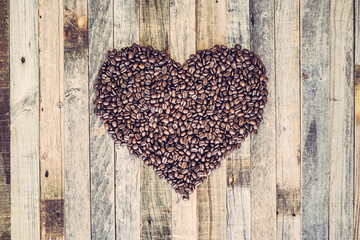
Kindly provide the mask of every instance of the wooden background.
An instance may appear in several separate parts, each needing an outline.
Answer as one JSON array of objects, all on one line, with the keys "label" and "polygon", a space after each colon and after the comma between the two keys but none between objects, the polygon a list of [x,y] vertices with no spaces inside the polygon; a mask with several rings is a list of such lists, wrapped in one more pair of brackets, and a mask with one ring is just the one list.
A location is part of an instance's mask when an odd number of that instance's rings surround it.
[{"label": "wooden background", "polygon": [[[317,239],[360,239],[360,0],[196,0],[0,0],[0,239],[127,239]],[[239,151],[233,152],[216,172],[190,196],[190,201],[183,202],[166,182],[161,180],[138,159],[132,157],[124,147],[115,146],[97,117],[93,113],[93,86],[99,67],[106,57],[107,50],[128,46],[134,42],[166,50],[177,60],[182,62],[197,49],[209,48],[216,44],[224,44],[230,47],[237,43],[257,53],[267,67],[269,80],[269,99],[258,135],[249,137]]]}]

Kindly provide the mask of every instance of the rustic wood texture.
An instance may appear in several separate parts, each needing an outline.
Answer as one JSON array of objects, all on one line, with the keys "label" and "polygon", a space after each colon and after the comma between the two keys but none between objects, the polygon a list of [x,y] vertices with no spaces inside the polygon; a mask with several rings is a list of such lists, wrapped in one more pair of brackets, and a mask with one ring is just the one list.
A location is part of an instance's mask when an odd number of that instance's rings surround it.
[{"label": "rustic wood texture", "polygon": [[[239,150],[233,151],[227,161],[227,185],[226,196],[227,218],[227,239],[250,239],[251,229],[251,224],[250,220],[251,215],[250,184],[250,138],[247,138]],[[241,0],[242,1],[232,0],[227,0],[227,43],[228,47],[234,47],[235,44],[241,44],[243,48],[250,49],[250,16],[249,1]]]},{"label": "rustic wood texture", "polygon": [[92,236],[95,240],[99,238],[106,239],[115,239],[115,221],[115,174],[114,143],[108,134],[98,116],[95,115],[93,110],[94,106],[92,103],[95,98],[93,87],[95,83],[100,66],[103,64],[107,57],[106,53],[113,49],[114,16],[113,15],[113,0],[102,1],[96,0],[90,0],[88,4],[89,27],[89,83],[90,107],[90,144],[91,148],[90,152],[91,174],[91,222]]},{"label": "rustic wood texture", "polygon": [[[173,59],[181,63],[184,63],[188,57],[196,51],[196,13],[195,9],[196,3],[192,0],[170,0],[170,18],[169,51]],[[181,196],[174,191],[172,191],[172,239],[176,240],[187,239],[197,239],[197,231],[196,196],[197,192],[196,191],[190,195],[189,201],[183,201]]]},{"label": "rustic wood texture", "polygon": [[324,0],[315,2],[313,1],[303,0],[300,7],[301,55],[301,90],[302,100],[301,115],[301,146],[302,180],[302,237],[305,239],[328,239],[329,195],[329,162],[328,158],[329,140],[328,124],[329,112],[329,51],[329,1]]},{"label": "rustic wood texture", "polygon": [[329,101],[330,99],[329,140],[330,187],[329,208],[329,239],[353,239],[353,172],[354,150],[354,98],[353,94],[354,90],[354,60],[353,56],[354,46],[354,22],[353,13],[354,9],[352,0],[343,0],[339,1],[331,0],[330,5],[330,68]]},{"label": "rustic wood texture", "polygon": [[[171,221],[172,198],[171,191],[172,191],[171,186],[164,180],[160,180],[151,167],[149,167],[141,163],[141,239],[170,239],[172,230]],[[169,20],[170,10],[169,1],[165,0],[140,0],[140,44],[145,46],[150,45],[159,50],[169,50]]]},{"label": "rustic wood texture", "polygon": [[39,166],[39,76],[38,53],[38,5],[37,1],[10,1],[10,110],[11,132],[11,239],[40,239],[40,205],[39,201],[40,197]]},{"label": "rustic wood texture", "polygon": [[354,217],[353,225],[354,229],[353,234],[354,234],[353,239],[356,240],[360,240],[360,146],[360,85],[360,0],[355,0],[354,22],[355,40],[354,58],[355,64],[354,74],[355,92],[355,124],[355,138],[354,140],[355,144],[355,148],[354,175],[354,213],[353,211]]},{"label": "rustic wood texture", "polygon": [[299,37],[299,1],[284,0],[286,1],[275,0],[275,37],[276,60],[275,59],[276,93],[276,172],[277,180],[276,184],[277,202],[277,239],[301,239],[301,161],[300,150],[301,146],[300,137],[301,132],[300,127],[301,123],[300,114],[300,69],[299,62],[300,58],[299,53],[300,46]]},{"label": "rustic wood texture", "polygon": [[[197,189],[197,199],[198,239],[226,239],[226,159],[221,160],[222,167],[213,172]],[[217,44],[226,45],[226,26],[227,22],[226,17],[226,0],[213,0],[209,1],[205,0],[196,1],[196,19],[197,17],[196,33],[197,49],[207,49],[212,47]]]},{"label": "rustic wood texture", "polygon": [[[141,160],[131,155],[126,147],[118,145],[119,146],[115,146],[115,183],[116,189],[115,194],[115,204],[116,208],[115,212],[116,220],[116,239],[133,240],[139,239],[140,235],[140,172]],[[139,0],[133,1],[128,1],[114,0],[114,48],[119,50],[123,47],[139,42]]]},{"label": "rustic wood texture", "polygon": [[258,54],[266,68],[268,80],[267,87],[269,92],[267,105],[264,111],[263,119],[257,135],[251,135],[251,179],[250,183],[251,191],[251,239],[272,239],[276,238],[276,142],[276,127],[275,122],[276,114],[275,85],[276,81],[275,76],[275,62],[274,9],[274,1],[250,1],[251,35],[251,50]]},{"label": "rustic wood texture", "polygon": [[64,156],[63,151],[64,147],[63,102],[63,67],[59,67],[64,65],[63,55],[63,5],[57,0],[39,0],[38,12],[39,30],[39,60],[40,92],[40,130],[39,134],[40,138],[40,165],[41,203],[40,208],[41,239],[62,239],[64,236],[64,211],[63,207],[64,193]]},{"label": "rustic wood texture", "polygon": [[87,2],[84,0],[63,0],[64,8],[64,109],[65,151],[65,239],[91,239],[90,224],[90,175],[89,152],[89,118],[88,65],[87,24]]},{"label": "rustic wood texture", "polygon": [[9,4],[8,0],[0,0],[0,27],[1,31],[0,40],[0,197],[0,239],[9,240],[11,239],[11,200],[10,177],[10,79],[9,44],[10,46],[9,37]]}]

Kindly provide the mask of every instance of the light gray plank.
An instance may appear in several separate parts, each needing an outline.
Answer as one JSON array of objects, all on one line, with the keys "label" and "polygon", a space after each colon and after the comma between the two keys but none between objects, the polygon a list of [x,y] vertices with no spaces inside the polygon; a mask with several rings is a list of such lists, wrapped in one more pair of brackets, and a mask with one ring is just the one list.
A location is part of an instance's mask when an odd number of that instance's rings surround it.
[{"label": "light gray plank", "polygon": [[329,1],[324,0],[316,1],[303,0],[300,7],[301,51],[301,86],[302,102],[301,117],[302,121],[301,126],[301,151],[302,173],[302,237],[305,239],[328,239],[329,195],[329,163],[328,159],[329,137],[328,133],[329,101],[329,17]]},{"label": "light gray plank", "polygon": [[301,164],[300,160],[301,136],[301,132],[300,128],[301,122],[300,115],[301,107],[300,84],[300,67],[299,63],[300,59],[299,18],[300,1],[284,0],[285,1],[275,0],[275,22],[276,76],[276,149],[277,171],[277,239],[301,239]]},{"label": "light gray plank", "polygon": [[10,107],[11,139],[11,232],[12,239],[40,239],[40,226],[39,205],[40,193],[39,170],[39,85],[38,50],[38,1],[10,1]]},{"label": "light gray plank", "polygon": [[[115,178],[116,194],[115,198],[116,214],[116,239],[133,240],[139,239],[140,235],[140,173],[141,159],[131,156],[127,148],[119,145],[120,146],[115,146]],[[133,43],[139,43],[139,0],[132,1],[114,0],[114,47],[119,50],[123,47],[129,46]]]},{"label": "light gray plank", "polygon": [[90,175],[89,152],[89,110],[88,87],[88,59],[87,36],[87,0],[65,0],[64,3],[64,119],[65,155],[65,239],[91,239],[90,212]]},{"label": "light gray plank", "polygon": [[353,239],[353,172],[354,150],[354,78],[354,60],[353,56],[354,46],[354,29],[353,0],[342,0],[338,1],[332,0],[330,3],[330,34],[331,63],[330,67],[331,71],[330,76],[330,119],[329,123],[330,165],[330,174],[329,239]]},{"label": "light gray plank", "polygon": [[39,16],[39,44],[40,104],[40,147],[40,178],[41,190],[40,209],[41,239],[51,239],[55,240],[64,238],[64,138],[64,111],[63,104],[64,90],[63,88],[64,58],[63,34],[64,36],[63,15],[63,5],[56,0],[39,0],[38,12]]},{"label": "light gray plank", "polygon": [[354,174],[354,220],[353,222],[354,226],[354,240],[360,240],[360,147],[359,149],[360,143],[360,0],[355,0],[355,9],[354,13],[355,23],[354,27],[355,35],[355,50],[354,48],[355,56],[355,69],[354,73],[355,91],[355,149]]},{"label": "light gray plank", "polygon": [[[198,239],[226,239],[226,169],[227,161],[226,158],[221,161],[222,166],[211,174],[197,189],[197,203],[198,235]],[[225,0],[215,1],[200,0],[196,2],[196,10],[197,24],[196,28],[197,46],[197,50],[210,48],[217,44],[226,45],[226,27],[227,23],[226,16],[227,8]]]},{"label": "light gray plank", "polygon": [[[241,149],[237,150],[230,155],[227,161],[227,188],[226,192],[227,212],[227,239],[250,239],[251,229],[251,225],[250,216],[251,212],[250,191],[250,138],[247,138],[241,146]],[[236,0],[227,0],[227,41],[228,47],[233,47],[237,44],[241,44],[243,48],[250,49],[250,16],[249,1],[245,0],[238,1]]]},{"label": "light gray plank", "polygon": [[88,25],[89,31],[89,84],[90,106],[90,143],[91,149],[90,153],[91,173],[91,220],[92,238],[97,239],[115,239],[115,198],[114,194],[115,190],[115,176],[114,143],[108,134],[99,118],[93,113],[94,105],[92,104],[95,97],[93,87],[96,81],[97,75],[100,67],[106,59],[108,51],[113,49],[113,0],[102,1],[98,0],[88,0],[89,18]]},{"label": "light gray plank", "polygon": [[251,48],[261,59],[267,70],[268,81],[267,86],[269,92],[268,101],[264,110],[263,119],[259,128],[258,135],[251,135],[251,180],[250,184],[251,188],[251,239],[272,239],[276,238],[276,147],[275,110],[276,106],[275,97],[275,70],[274,13],[274,1],[256,1],[254,0],[250,2],[251,36]]},{"label": "light gray plank", "polygon": [[[171,56],[174,60],[183,63],[192,54],[196,52],[196,36],[195,32],[196,20],[195,9],[196,3],[192,0],[170,0],[170,21],[169,48]],[[172,239],[178,240],[185,239],[197,239],[197,225],[196,202],[196,191],[190,195],[189,201],[184,201],[180,195],[174,191],[172,191]]]},{"label": "light gray plank", "polygon": [[[171,238],[172,227],[171,224],[171,207],[172,209],[171,186],[164,180],[160,180],[153,169],[141,163],[141,239],[167,239]],[[140,0],[140,44],[146,46],[151,46],[155,49],[160,50],[168,50],[169,34],[169,15],[170,13],[168,0],[162,0],[158,1],[154,0]]]}]

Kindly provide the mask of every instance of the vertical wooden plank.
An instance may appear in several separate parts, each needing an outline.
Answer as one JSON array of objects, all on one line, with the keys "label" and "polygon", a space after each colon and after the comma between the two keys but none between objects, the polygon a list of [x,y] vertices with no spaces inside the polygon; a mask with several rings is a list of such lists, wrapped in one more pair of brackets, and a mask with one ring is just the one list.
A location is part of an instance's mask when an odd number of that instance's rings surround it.
[{"label": "vertical wooden plank", "polygon": [[[116,239],[133,240],[139,239],[140,235],[140,172],[141,160],[131,155],[126,147],[118,145],[115,148],[115,178],[116,194],[115,198],[116,214]],[[114,48],[119,49],[130,45],[139,42],[139,0],[133,1],[114,0]]]},{"label": "vertical wooden plank", "polygon": [[328,156],[329,141],[328,128],[329,106],[329,8],[329,1],[324,0],[318,1],[301,0],[300,12],[301,50],[301,89],[302,101],[301,117],[302,121],[301,126],[301,151],[302,173],[302,239],[328,239],[329,195],[329,163]]},{"label": "vertical wooden plank", "polygon": [[276,105],[275,96],[276,92],[275,83],[275,64],[274,21],[274,1],[254,1],[250,1],[251,35],[251,48],[261,59],[267,70],[267,76],[269,80],[267,86],[269,92],[268,101],[264,110],[263,120],[259,129],[258,134],[251,136],[251,196],[251,239],[276,239],[276,127],[276,123],[275,119],[276,115]]},{"label": "vertical wooden plank", "polygon": [[63,239],[64,235],[64,174],[63,168],[64,164],[63,150],[64,144],[63,108],[63,40],[63,14],[62,3],[57,0],[39,0],[39,5],[38,9],[39,17],[39,58],[40,92],[40,176],[41,194],[40,209],[41,239]]},{"label": "vertical wooden plank", "polygon": [[[171,238],[172,227],[171,224],[171,212],[172,206],[171,187],[165,180],[160,180],[153,170],[141,162],[141,239],[167,239]],[[170,12],[168,0],[140,0],[140,45],[151,45],[154,49],[163,50],[168,50],[169,36],[169,16]]]},{"label": "vertical wooden plank", "polygon": [[301,107],[300,86],[300,68],[299,63],[300,59],[299,52],[300,47],[299,32],[299,1],[286,0],[284,1],[276,0],[275,5],[275,42],[276,56],[275,69],[276,81],[275,85],[276,93],[276,146],[277,198],[277,239],[301,239],[301,161],[300,150],[301,146],[300,137],[301,132],[300,127],[301,123],[300,114]]},{"label": "vertical wooden plank", "polygon": [[95,115],[93,110],[94,106],[92,103],[95,98],[95,93],[93,87],[95,83],[100,67],[106,59],[106,53],[114,47],[113,44],[114,18],[113,14],[114,10],[113,0],[102,1],[98,0],[88,0],[89,18],[89,81],[90,107],[90,142],[91,150],[90,154],[91,170],[91,210],[92,238],[97,239],[115,239],[115,178],[115,174],[114,143],[108,134],[98,116]]},{"label": "vertical wooden plank", "polygon": [[360,0],[355,0],[355,27],[355,50],[354,48],[355,56],[355,72],[354,70],[355,82],[355,150],[354,173],[354,232],[353,240],[360,240],[360,147],[359,149],[360,143]]},{"label": "vertical wooden plank", "polygon": [[[226,239],[226,159],[221,161],[222,167],[213,172],[209,177],[197,190],[197,208],[198,230],[198,239]],[[226,15],[226,0],[200,0],[196,2],[197,27],[196,25],[197,49],[205,49],[210,48],[217,44],[226,44],[226,28],[227,24]]]},{"label": "vertical wooden plank", "polygon": [[90,224],[90,181],[89,150],[89,110],[88,87],[88,62],[87,21],[87,4],[86,0],[63,0],[64,8],[64,97],[65,161],[65,239],[91,239]]},{"label": "vertical wooden plank", "polygon": [[[170,0],[170,36],[169,45],[171,57],[176,61],[182,63],[192,54],[196,52],[196,33],[195,35],[196,28],[195,1],[191,0]],[[176,240],[185,239],[197,239],[197,227],[196,204],[196,191],[190,195],[189,201],[184,201],[179,194],[172,190],[172,239]]]},{"label": "vertical wooden plank", "polygon": [[11,204],[10,200],[11,195],[10,182],[10,85],[9,44],[9,0],[0,0],[0,27],[1,31],[0,40],[0,197],[0,239],[10,240],[11,236],[10,222],[11,218]]},{"label": "vertical wooden plank", "polygon": [[10,1],[10,110],[11,132],[11,239],[40,239],[40,231],[39,202],[40,198],[39,179],[39,86],[38,51],[38,1]]},{"label": "vertical wooden plank", "polygon": [[[227,186],[226,195],[227,217],[227,239],[250,239],[251,228],[250,201],[250,138],[247,138],[244,143],[242,143],[241,148],[230,154],[230,155],[227,161]],[[228,47],[234,47],[237,43],[242,45],[243,48],[250,48],[250,19],[249,0],[243,0],[239,1],[235,0],[227,0],[227,41]]]},{"label": "vertical wooden plank", "polygon": [[330,101],[329,138],[330,150],[329,148],[330,176],[329,235],[329,239],[353,239],[353,180],[354,142],[354,81],[353,77],[354,71],[354,29],[353,0],[344,0],[338,1],[332,0],[330,3],[330,67]]}]

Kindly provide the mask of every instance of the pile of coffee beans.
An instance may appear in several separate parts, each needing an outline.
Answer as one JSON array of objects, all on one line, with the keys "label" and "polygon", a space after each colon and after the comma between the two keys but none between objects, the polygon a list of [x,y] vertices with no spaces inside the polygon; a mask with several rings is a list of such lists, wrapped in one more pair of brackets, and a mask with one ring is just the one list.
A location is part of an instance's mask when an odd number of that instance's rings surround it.
[{"label": "pile of coffee beans", "polygon": [[94,87],[96,98],[94,102],[95,107],[94,112],[99,116],[105,127],[116,143],[127,145],[131,154],[142,158],[145,164],[152,167],[161,179],[166,179],[176,192],[181,194],[184,200],[188,200],[190,195],[205,179],[211,172],[220,167],[220,161],[232,151],[238,148],[244,140],[251,132],[256,133],[262,118],[263,110],[267,101],[267,83],[266,70],[260,59],[252,52],[237,45],[231,49],[224,46],[215,46],[210,49],[197,51],[183,64],[176,62],[164,51],[155,50],[151,47],[145,47],[134,45],[109,52],[107,59],[101,68]]}]

